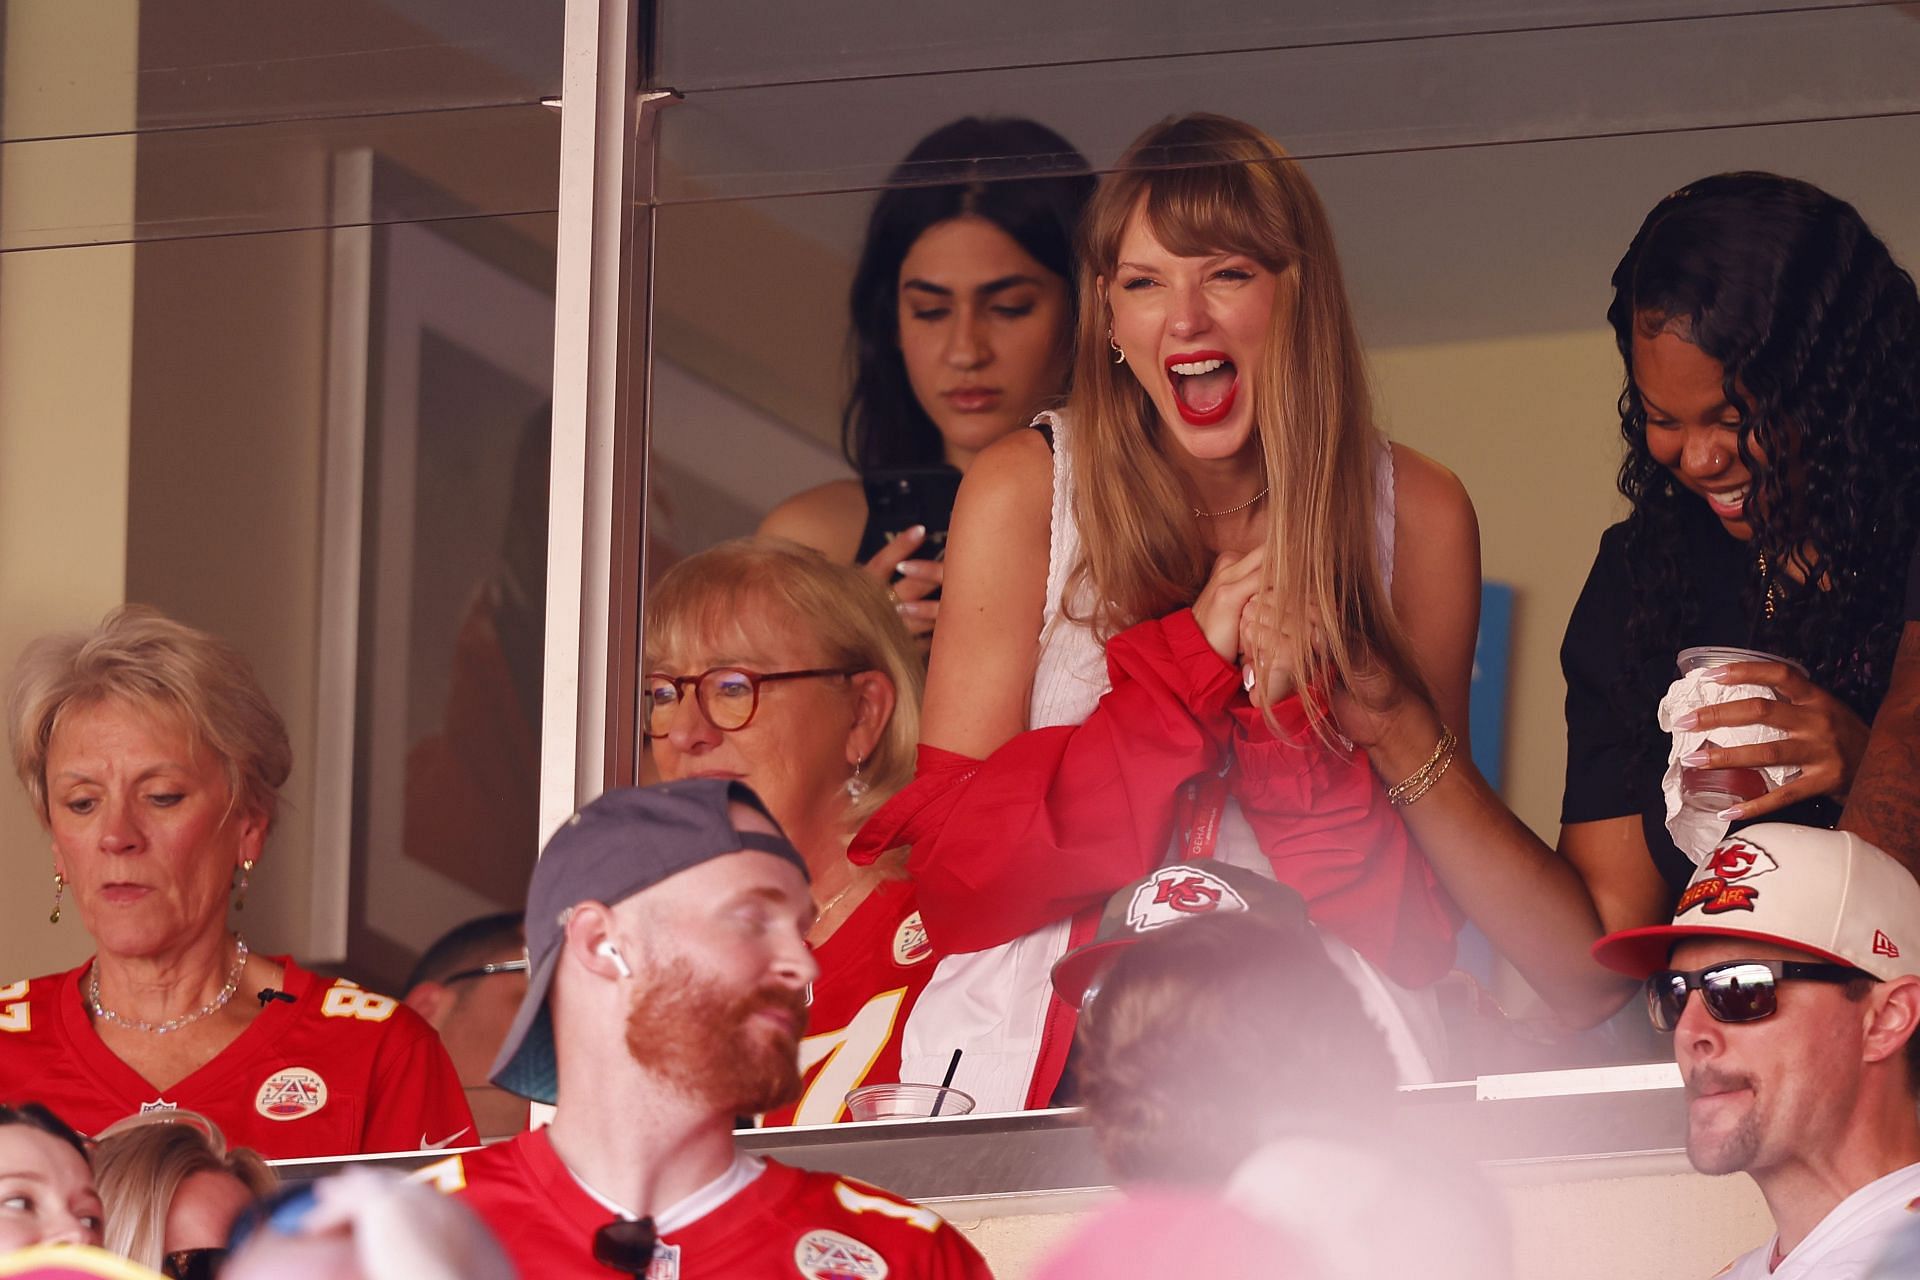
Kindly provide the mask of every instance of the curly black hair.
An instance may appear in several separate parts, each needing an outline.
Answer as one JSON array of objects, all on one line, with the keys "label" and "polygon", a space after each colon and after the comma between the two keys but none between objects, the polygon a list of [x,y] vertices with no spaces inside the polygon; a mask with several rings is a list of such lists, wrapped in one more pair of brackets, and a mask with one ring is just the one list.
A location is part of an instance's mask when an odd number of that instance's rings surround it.
[{"label": "curly black hair", "polygon": [[853,381],[842,415],[842,449],[849,463],[862,474],[885,468],[939,465],[944,458],[943,442],[935,425],[913,393],[899,347],[897,291],[899,267],[923,231],[955,217],[972,214],[993,222],[1038,262],[1068,283],[1067,298],[1074,299],[1074,245],[1079,219],[1097,183],[1084,157],[1061,135],[1031,119],[966,117],[949,123],[923,138],[894,170],[873,208],[851,288]]},{"label": "curly black hair", "polygon": [[[1904,569],[1913,551],[1920,505],[1920,303],[1914,283],[1851,205],[1805,182],[1757,171],[1707,177],[1668,196],[1649,213],[1613,275],[1614,297],[1608,313],[1627,372],[1618,407],[1627,450],[1617,485],[1633,506],[1623,534],[1633,602],[1627,624],[1630,682],[1655,669],[1668,674],[1692,604],[1680,563],[1688,540],[1711,535],[1714,517],[1648,450],[1646,412],[1634,380],[1634,333],[1676,332],[1723,366],[1726,398],[1739,414],[1738,450],[1754,481],[1746,508],[1756,550],[1774,567],[1798,558],[1807,570],[1805,586],[1776,571],[1771,576],[1777,607],[1770,622],[1758,608],[1760,646],[1802,661],[1816,682],[1870,720],[1885,692],[1903,619]],[[1757,555],[1748,597],[1756,607],[1764,590]],[[1644,692],[1620,690],[1645,712]]]}]

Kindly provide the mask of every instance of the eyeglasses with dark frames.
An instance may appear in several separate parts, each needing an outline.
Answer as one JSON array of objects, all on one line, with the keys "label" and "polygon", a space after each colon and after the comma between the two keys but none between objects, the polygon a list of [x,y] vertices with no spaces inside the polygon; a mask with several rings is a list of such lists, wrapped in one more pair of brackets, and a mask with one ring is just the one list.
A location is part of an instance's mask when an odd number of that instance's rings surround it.
[{"label": "eyeglasses with dark frames", "polygon": [[746,727],[756,713],[761,684],[807,678],[847,677],[867,668],[818,668],[765,673],[730,666],[711,668],[695,676],[675,676],[664,673],[650,673],[644,678],[643,697],[645,736],[650,738],[665,737],[671,727],[673,714],[691,687],[702,715],[719,731],[730,732]]},{"label": "eyeglasses with dark frames", "polygon": [[1658,1030],[1671,1033],[1677,1026],[1691,991],[1699,990],[1708,1013],[1717,1021],[1728,1023],[1753,1022],[1773,1015],[1778,1009],[1778,984],[1782,981],[1812,981],[1842,985],[1858,981],[1879,981],[1861,969],[1837,964],[1754,959],[1725,961],[1692,971],[1663,970],[1647,978],[1646,993],[1650,1019]]},{"label": "eyeglasses with dark frames", "polygon": [[525,958],[486,963],[477,967],[456,972],[442,980],[442,985],[449,985],[456,982],[504,973],[528,973],[530,969],[530,961]]},{"label": "eyeglasses with dark frames", "polygon": [[596,1262],[613,1270],[644,1280],[652,1265],[657,1237],[656,1227],[651,1217],[636,1219],[617,1219],[599,1228],[592,1237],[592,1255]]}]

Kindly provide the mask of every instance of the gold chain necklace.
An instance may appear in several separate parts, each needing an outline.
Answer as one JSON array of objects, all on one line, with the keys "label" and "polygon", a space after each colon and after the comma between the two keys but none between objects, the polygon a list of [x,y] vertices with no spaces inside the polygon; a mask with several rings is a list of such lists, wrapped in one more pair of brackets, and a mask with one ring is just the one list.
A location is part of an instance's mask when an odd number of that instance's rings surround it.
[{"label": "gold chain necklace", "polygon": [[1758,570],[1761,576],[1765,592],[1763,606],[1765,620],[1770,621],[1774,620],[1776,609],[1776,595],[1777,587],[1771,577],[1768,560],[1764,550],[1756,551]]},{"label": "gold chain necklace", "polygon": [[1216,518],[1241,511],[1259,501],[1266,496],[1270,490],[1270,484],[1247,500],[1237,505],[1217,511],[1203,511],[1196,507],[1190,508],[1193,516],[1197,518]]}]

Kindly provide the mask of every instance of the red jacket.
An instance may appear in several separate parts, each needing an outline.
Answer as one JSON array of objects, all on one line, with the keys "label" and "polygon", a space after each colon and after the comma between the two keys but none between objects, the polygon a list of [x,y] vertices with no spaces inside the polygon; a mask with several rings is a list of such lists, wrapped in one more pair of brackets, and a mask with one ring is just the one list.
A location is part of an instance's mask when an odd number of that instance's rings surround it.
[{"label": "red jacket", "polygon": [[1105,901],[1111,893],[1166,861],[1186,783],[1230,765],[1229,786],[1278,879],[1302,892],[1314,920],[1400,984],[1416,988],[1442,977],[1451,965],[1458,914],[1386,797],[1363,751],[1345,755],[1317,741],[1297,694],[1274,706],[1279,736],[1242,694],[1238,671],[1212,650],[1189,608],[1133,626],[1110,640],[1105,648],[1111,688],[1084,723],[1021,732],[983,761],[923,744],[917,777],[861,828],[848,854],[859,863],[905,843],[929,937],[941,952],[968,952],[994,946]]}]

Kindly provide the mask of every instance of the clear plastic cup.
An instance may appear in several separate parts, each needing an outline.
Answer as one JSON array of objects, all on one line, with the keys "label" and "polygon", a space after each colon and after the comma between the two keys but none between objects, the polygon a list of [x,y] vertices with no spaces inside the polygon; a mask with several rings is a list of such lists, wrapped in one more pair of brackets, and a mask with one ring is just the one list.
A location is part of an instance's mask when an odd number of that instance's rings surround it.
[{"label": "clear plastic cup", "polygon": [[1804,678],[1808,672],[1801,663],[1783,656],[1761,651],[1725,646],[1697,646],[1681,650],[1677,657],[1678,670],[1683,674],[1689,674],[1697,670],[1743,662],[1773,662],[1785,664]]},{"label": "clear plastic cup", "polygon": [[[1712,814],[1763,796],[1769,790],[1765,773],[1758,768],[1689,768],[1682,771],[1681,782],[1682,804],[1687,808]],[[1677,665],[1682,675],[1739,662],[1782,662],[1804,678],[1807,673],[1803,665],[1791,659],[1767,652],[1726,646],[1697,646],[1682,650],[1677,656]],[[1720,746],[1709,739],[1705,746]]]},{"label": "clear plastic cup", "polygon": [[1730,807],[1764,796],[1768,789],[1765,776],[1761,770],[1750,768],[1694,768],[1682,770],[1681,778],[1682,803],[1687,808],[1716,815]]},{"label": "clear plastic cup", "polygon": [[864,1086],[848,1093],[845,1100],[853,1120],[862,1121],[966,1115],[972,1112],[977,1104],[973,1097],[958,1089],[930,1084],[908,1083],[884,1083]]}]

